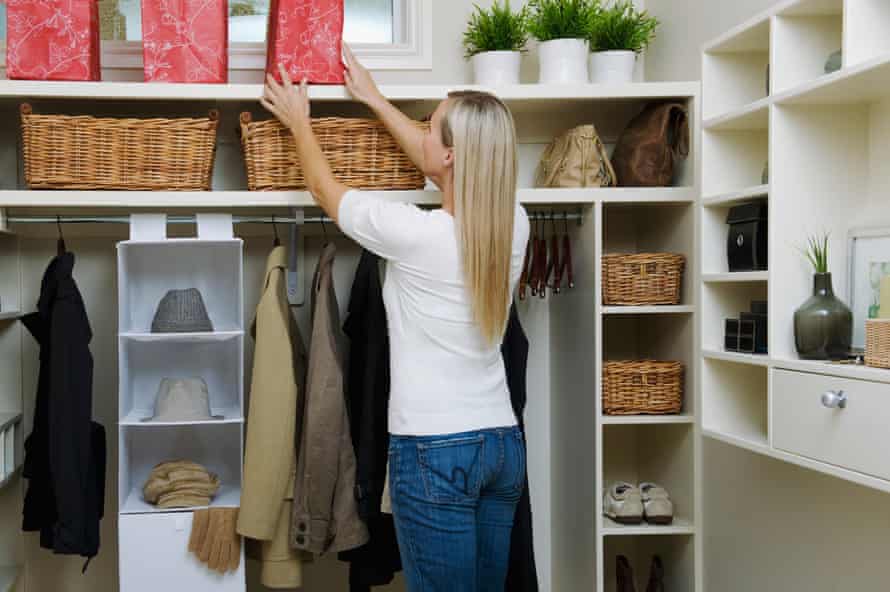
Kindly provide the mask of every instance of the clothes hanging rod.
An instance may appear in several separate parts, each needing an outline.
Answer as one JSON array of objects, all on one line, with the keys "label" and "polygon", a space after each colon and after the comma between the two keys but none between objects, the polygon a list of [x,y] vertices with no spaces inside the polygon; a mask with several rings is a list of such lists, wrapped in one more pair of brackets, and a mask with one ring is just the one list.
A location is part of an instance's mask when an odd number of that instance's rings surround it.
[{"label": "clothes hanging rod", "polygon": [[[127,214],[116,216],[8,216],[5,221],[10,224],[109,224],[130,224],[130,218]],[[333,224],[333,220],[326,216],[298,218],[283,216],[233,216],[233,224],[280,224],[284,225],[295,224],[318,224],[322,223]],[[565,220],[580,222],[584,217],[579,213],[560,213],[554,212],[553,214],[545,213],[533,213],[529,214],[530,221],[551,221],[557,222]],[[195,224],[196,216],[167,216],[167,224]]]}]

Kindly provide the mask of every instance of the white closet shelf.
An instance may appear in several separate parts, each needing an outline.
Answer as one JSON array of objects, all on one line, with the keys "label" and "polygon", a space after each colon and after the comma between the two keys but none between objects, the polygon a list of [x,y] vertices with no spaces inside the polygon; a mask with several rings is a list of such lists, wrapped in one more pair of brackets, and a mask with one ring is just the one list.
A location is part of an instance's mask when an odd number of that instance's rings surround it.
[{"label": "white closet shelf", "polygon": [[793,454],[771,447],[764,436],[758,438],[742,437],[717,430],[704,428],[702,432],[705,436],[772,458],[853,482],[871,488],[890,493],[890,482],[885,480]]},{"label": "white closet shelf", "polygon": [[752,272],[738,272],[708,273],[702,274],[702,281],[706,283],[740,283],[767,282],[769,275],[768,271],[756,271]]},{"label": "white closet shelf", "polygon": [[605,536],[628,536],[651,535],[691,535],[695,534],[695,528],[691,521],[682,517],[675,517],[672,524],[668,525],[652,525],[645,523],[638,525],[623,525],[613,521],[607,517],[603,516],[603,526],[601,534]]},{"label": "white closet shelf", "polygon": [[843,364],[821,361],[790,359],[783,359],[773,358],[773,366],[777,368],[807,372],[845,378],[890,384],[890,369],[877,368],[860,365]]},{"label": "white closet shelf", "polygon": [[763,130],[768,129],[770,97],[764,97],[754,102],[719,116],[709,118],[703,122],[703,127],[708,130],[715,131],[738,131]]},{"label": "white closet shelf", "polygon": [[23,313],[19,310],[8,310],[0,312],[0,321],[9,320],[14,320],[19,318]]},{"label": "white closet shelf", "polygon": [[770,357],[766,354],[754,354],[725,351],[710,349],[704,349],[702,352],[704,358],[743,364],[761,366],[768,366],[770,363]]},{"label": "white closet shelf", "polygon": [[650,415],[602,416],[601,420],[604,425],[651,425],[674,424],[690,424],[695,422],[694,415],[684,413],[675,415]]},{"label": "white closet shelf", "polygon": [[20,422],[23,416],[22,412],[7,413],[9,412],[0,412],[0,431],[4,430],[5,428],[9,426]]},{"label": "white closet shelf", "polygon": [[778,105],[851,104],[874,102],[890,97],[890,87],[886,84],[890,76],[890,54],[885,54],[849,68],[844,68],[836,72],[799,85],[773,97],[773,103]]},{"label": "white closet shelf", "polygon": [[749,187],[738,191],[704,197],[702,200],[703,205],[707,207],[720,207],[733,205],[733,204],[759,198],[767,198],[769,194],[769,184]]},{"label": "white closet shelf", "polygon": [[15,584],[21,572],[21,567],[15,566],[5,566],[0,568],[0,592],[10,592]]},{"label": "white closet shelf", "polygon": [[[316,202],[307,191],[222,191],[190,192],[164,191],[107,191],[1,190],[0,195],[0,206],[38,208],[42,207],[153,208],[217,207],[234,208],[288,207],[316,207]],[[616,203],[690,203],[695,201],[695,187],[643,188],[622,188],[583,188],[573,189],[519,188],[518,193],[519,200],[526,205]],[[441,203],[440,192],[427,190],[410,191],[384,191],[379,193],[394,201],[409,202],[421,205],[436,205]]]},{"label": "white closet shelf", "polygon": [[602,313],[605,315],[627,315],[650,314],[691,314],[695,312],[695,305],[654,305],[652,306],[602,306]]},{"label": "white closet shelf", "polygon": [[135,410],[131,411],[123,418],[119,422],[119,426],[153,428],[151,427],[168,426],[209,425],[243,423],[244,418],[238,407],[228,407],[230,408],[214,409],[212,414],[222,416],[222,419],[216,419],[196,421],[177,421],[173,422],[165,421],[143,421],[144,418],[148,418],[153,414],[149,411],[143,410]]},{"label": "white closet shelf", "polygon": [[120,514],[144,514],[157,513],[188,512],[209,507],[240,507],[240,488],[230,486],[222,485],[218,493],[211,502],[210,506],[201,506],[185,508],[178,508],[160,509],[144,501],[141,486],[132,490],[127,497],[125,503],[121,506]]},{"label": "white closet shelf", "polygon": [[223,341],[236,338],[244,334],[244,330],[231,330],[229,331],[201,332],[181,333],[155,333],[133,332],[122,332],[118,335],[124,339],[145,342],[169,342],[173,341],[178,342],[208,342]]},{"label": "white closet shelf", "polygon": [[[261,98],[263,86],[259,84],[180,84],[125,82],[61,82],[2,80],[0,84],[0,97],[18,100],[25,98],[96,99],[155,101],[159,100],[256,102]],[[511,102],[540,103],[542,107],[553,107],[553,101],[563,99],[647,99],[695,96],[699,90],[699,82],[644,82],[615,84],[522,84],[501,86],[494,88],[470,85],[381,85],[380,91],[391,101],[439,101],[447,97],[449,91],[461,89],[474,89],[496,91],[499,97]],[[312,85],[309,89],[310,99],[318,101],[354,102],[354,100],[343,85]]]}]

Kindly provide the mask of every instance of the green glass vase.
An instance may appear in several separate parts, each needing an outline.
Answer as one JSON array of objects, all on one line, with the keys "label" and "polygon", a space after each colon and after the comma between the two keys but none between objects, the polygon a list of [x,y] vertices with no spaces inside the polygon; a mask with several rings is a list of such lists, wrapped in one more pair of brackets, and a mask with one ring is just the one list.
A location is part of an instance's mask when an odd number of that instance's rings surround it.
[{"label": "green glass vase", "polygon": [[832,277],[830,273],[814,273],[813,294],[794,314],[794,331],[796,348],[800,358],[816,360],[841,359],[848,355],[852,340],[852,313],[848,306],[833,294]]}]

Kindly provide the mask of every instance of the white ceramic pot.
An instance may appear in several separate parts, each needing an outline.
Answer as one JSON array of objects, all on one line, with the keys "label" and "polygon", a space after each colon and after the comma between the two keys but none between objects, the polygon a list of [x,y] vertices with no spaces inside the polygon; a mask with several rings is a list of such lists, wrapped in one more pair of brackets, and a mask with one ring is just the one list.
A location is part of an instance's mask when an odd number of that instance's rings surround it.
[{"label": "white ceramic pot", "polygon": [[587,61],[589,52],[587,40],[582,39],[556,39],[539,43],[539,82],[546,84],[559,84],[586,83],[588,79]]},{"label": "white ceramic pot", "polygon": [[520,84],[520,73],[521,53],[517,51],[489,51],[474,55],[471,59],[474,71],[474,79],[476,84],[490,86],[513,84]]},{"label": "white ceramic pot", "polygon": [[590,81],[594,83],[625,83],[632,82],[636,58],[636,53],[632,51],[602,51],[590,53]]}]

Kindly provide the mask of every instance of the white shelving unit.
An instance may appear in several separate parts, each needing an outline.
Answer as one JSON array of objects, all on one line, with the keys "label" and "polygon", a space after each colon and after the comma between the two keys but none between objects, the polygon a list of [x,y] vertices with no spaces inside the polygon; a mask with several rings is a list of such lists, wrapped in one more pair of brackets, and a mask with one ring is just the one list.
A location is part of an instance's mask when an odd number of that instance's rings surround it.
[{"label": "white shelving unit", "polygon": [[[848,276],[845,239],[853,228],[890,226],[890,207],[885,197],[890,181],[884,163],[890,154],[886,131],[890,124],[890,4],[882,0],[793,0],[784,2],[706,45],[703,54],[704,164],[700,259],[702,267],[701,387],[703,434],[730,444],[890,493],[890,460],[868,458],[868,446],[883,449],[883,431],[869,423],[890,412],[890,400],[873,395],[890,383],[890,371],[873,368],[798,359],[793,340],[793,313],[812,292],[811,270],[798,250],[809,234],[828,230],[832,238],[830,263],[836,295],[847,299]],[[726,214],[730,205],[765,199],[769,205],[769,271],[729,273],[725,264]],[[722,320],[747,309],[751,300],[769,301],[769,355],[742,354],[723,351]],[[826,390],[843,390],[850,398],[849,409],[826,409],[819,399]],[[842,70],[825,75],[824,62],[837,49],[843,49]],[[769,157],[770,183],[761,186],[755,174]],[[767,59],[771,69],[771,93],[764,87]],[[830,439],[833,449],[828,451],[818,445]],[[845,439],[831,440],[833,434],[850,434]]]},{"label": "white shelving unit", "polygon": [[[520,162],[518,199],[532,212],[553,213],[560,229],[559,212],[581,212],[581,224],[567,224],[572,240],[576,287],[543,304],[549,329],[533,337],[549,358],[544,372],[550,420],[529,438],[544,445],[547,457],[529,461],[533,494],[544,501],[535,508],[537,538],[550,544],[539,548],[542,591],[579,590],[613,591],[615,553],[622,552],[642,566],[657,552],[670,567],[668,583],[673,590],[701,591],[701,520],[698,373],[695,365],[699,317],[696,238],[701,190],[699,83],[637,83],[614,85],[518,85],[491,89],[508,103],[516,119]],[[243,425],[243,368],[223,360],[244,354],[243,300],[223,300],[226,294],[239,293],[243,278],[228,274],[207,275],[193,269],[235,269],[234,257],[241,245],[170,239],[159,243],[121,243],[119,251],[119,384],[118,489],[120,578],[126,582],[144,582],[152,588],[203,590],[208,584],[206,569],[183,558],[192,512],[159,512],[143,503],[139,490],[152,465],[172,454],[189,456],[219,473],[229,484],[240,481],[241,449],[227,443],[239,439]],[[0,150],[0,198],[0,215],[51,216],[62,212],[96,216],[143,211],[190,213],[199,210],[277,214],[315,206],[308,192],[247,192],[236,129],[239,111],[252,111],[258,119],[269,117],[258,104],[261,86],[118,83],[47,83],[0,80],[0,116],[17,126],[17,104],[28,100],[38,112],[64,113],[68,110],[105,115],[191,115],[219,107],[222,116],[212,192],[29,191],[16,176],[18,164],[12,138]],[[545,148],[556,135],[578,124],[593,123],[610,147],[629,122],[648,102],[675,99],[688,105],[693,138],[690,157],[678,166],[672,188],[535,189],[535,169]],[[600,380],[603,360],[625,355],[681,359],[687,366],[684,412],[675,416],[603,417]],[[607,252],[669,250],[688,256],[681,305],[661,307],[608,307],[602,306],[600,257]],[[678,508],[677,521],[669,527],[614,527],[601,516],[602,488],[622,474],[628,479],[660,481],[670,489]],[[185,425],[145,423],[164,371],[209,373],[219,380],[207,380],[214,412],[226,419]],[[213,334],[156,336],[148,332],[155,307],[166,290],[198,283],[216,328]],[[382,86],[383,93],[413,118],[428,115],[452,86]],[[342,87],[318,86],[310,88],[314,115],[367,116]],[[434,206],[441,200],[436,190],[384,192],[390,199]],[[239,490],[225,487],[213,504],[238,504]],[[12,225],[16,231],[46,238],[51,230],[33,225]],[[647,460],[643,442],[658,441],[660,464]],[[77,229],[83,237],[109,231],[85,224]],[[155,574],[146,551],[160,564],[178,567]],[[216,579],[214,591],[231,589]],[[261,229],[240,227],[246,237]],[[542,378],[529,374],[530,384]]]},{"label": "white shelving unit", "polygon": [[[191,591],[244,591],[246,586],[243,558],[238,571],[221,577],[202,566],[187,551],[188,531],[183,528],[196,508],[159,509],[143,500],[142,488],[152,468],[162,461],[184,459],[199,463],[219,477],[222,486],[209,505],[216,507],[236,507],[240,506],[244,427],[244,360],[242,240],[238,239],[211,239],[199,237],[195,239],[170,239],[154,241],[126,241],[118,244],[119,340],[119,461],[118,476],[120,584],[121,592],[141,592],[157,585],[156,579],[145,580],[141,564],[163,564],[166,577],[183,578]],[[212,415],[221,417],[204,421],[170,422],[145,421],[152,416],[159,386],[164,378],[200,378],[207,384]],[[169,290],[198,288],[215,331],[196,333],[151,333],[151,324],[159,302]]]}]

